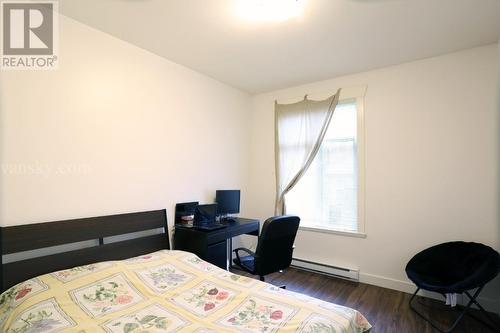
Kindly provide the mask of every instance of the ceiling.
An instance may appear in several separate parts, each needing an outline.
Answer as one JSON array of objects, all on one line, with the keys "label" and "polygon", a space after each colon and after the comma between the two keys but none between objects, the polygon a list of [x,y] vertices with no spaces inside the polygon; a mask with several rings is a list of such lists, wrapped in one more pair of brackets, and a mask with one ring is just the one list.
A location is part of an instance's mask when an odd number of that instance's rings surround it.
[{"label": "ceiling", "polygon": [[253,22],[243,20],[235,14],[235,0],[60,0],[60,11],[65,15],[230,85],[251,93],[258,93],[411,61],[496,42],[500,37],[500,0],[305,0],[304,9],[300,16],[281,22]]}]

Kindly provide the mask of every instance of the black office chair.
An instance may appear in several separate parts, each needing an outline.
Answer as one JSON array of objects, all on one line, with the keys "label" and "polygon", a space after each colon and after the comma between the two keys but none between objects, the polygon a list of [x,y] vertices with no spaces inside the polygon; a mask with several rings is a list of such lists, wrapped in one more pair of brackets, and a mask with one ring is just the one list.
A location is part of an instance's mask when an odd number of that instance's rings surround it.
[{"label": "black office chair", "polygon": [[[255,253],[245,248],[238,248],[234,250],[236,257],[233,262],[243,270],[255,275],[259,275],[261,281],[264,281],[264,276],[268,274],[282,270],[289,267],[292,260],[293,246],[297,231],[299,226],[300,218],[296,216],[276,216],[268,219],[264,222]],[[248,256],[240,256],[240,251],[248,253]]]}]

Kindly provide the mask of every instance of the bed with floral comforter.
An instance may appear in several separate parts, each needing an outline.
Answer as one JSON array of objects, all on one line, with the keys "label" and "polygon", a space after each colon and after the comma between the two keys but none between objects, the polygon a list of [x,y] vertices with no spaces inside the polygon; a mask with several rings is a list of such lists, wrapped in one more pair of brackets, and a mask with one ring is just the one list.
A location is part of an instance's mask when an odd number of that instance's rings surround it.
[{"label": "bed with floral comforter", "polygon": [[254,279],[233,274],[210,264],[187,252],[165,250],[121,261],[111,261],[82,266],[37,277],[16,285],[0,295],[0,332],[11,333],[34,333],[73,332],[77,333],[108,332],[132,333],[159,332],[194,332],[198,333],[221,332],[298,332],[303,333],[336,332],[354,333],[367,331],[371,326],[358,311],[285,290]]}]

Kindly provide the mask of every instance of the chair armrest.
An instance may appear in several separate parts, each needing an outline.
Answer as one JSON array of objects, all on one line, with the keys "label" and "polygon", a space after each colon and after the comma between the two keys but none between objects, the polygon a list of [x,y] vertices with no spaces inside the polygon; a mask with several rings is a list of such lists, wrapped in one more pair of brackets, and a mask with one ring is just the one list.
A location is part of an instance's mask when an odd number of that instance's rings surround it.
[{"label": "chair armrest", "polygon": [[255,272],[254,271],[249,269],[246,265],[242,263],[240,255],[240,251],[244,252],[255,258],[255,253],[252,251],[246,248],[236,248],[238,249],[234,249],[233,251],[236,255],[235,263],[243,270],[251,274],[255,274]]},{"label": "chair armrest", "polygon": [[246,248],[238,248],[233,250],[234,253],[235,251],[236,256],[238,261],[241,262],[241,257],[240,259],[239,251],[241,251],[245,252],[253,257],[255,257],[255,253],[252,251]]},{"label": "chair armrest", "polygon": [[238,254],[238,251],[242,251],[247,253],[248,254],[252,256],[255,256],[255,253],[252,251],[246,248],[241,248],[243,247],[232,250],[237,254]]}]

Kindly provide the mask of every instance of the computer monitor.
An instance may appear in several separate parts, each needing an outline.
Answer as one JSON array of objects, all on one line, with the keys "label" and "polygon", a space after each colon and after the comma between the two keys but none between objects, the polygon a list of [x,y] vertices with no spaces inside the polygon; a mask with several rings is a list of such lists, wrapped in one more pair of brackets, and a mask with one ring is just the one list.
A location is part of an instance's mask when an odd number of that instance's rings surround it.
[{"label": "computer monitor", "polygon": [[215,224],[217,211],[217,204],[202,204],[204,205],[200,205],[196,206],[194,214],[194,219],[193,224],[196,226]]},{"label": "computer monitor", "polygon": [[232,214],[236,214],[240,212],[240,190],[216,190],[216,202],[218,206],[218,214],[223,215]]}]

